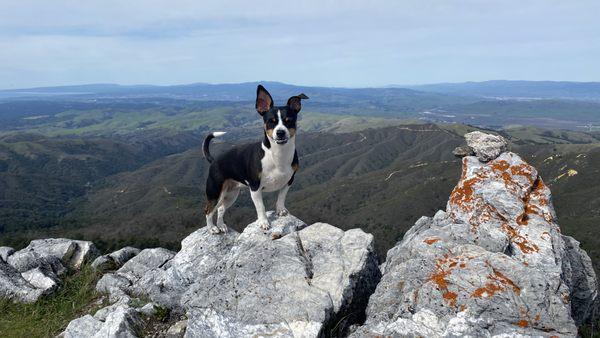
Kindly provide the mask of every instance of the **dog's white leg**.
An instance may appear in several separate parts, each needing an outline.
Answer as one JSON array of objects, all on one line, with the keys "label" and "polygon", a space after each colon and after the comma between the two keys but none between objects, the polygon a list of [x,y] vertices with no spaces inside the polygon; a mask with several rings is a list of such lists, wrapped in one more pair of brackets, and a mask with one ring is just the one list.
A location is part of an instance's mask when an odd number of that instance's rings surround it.
[{"label": "dog's white leg", "polygon": [[269,229],[270,225],[266,215],[261,189],[260,188],[255,191],[250,190],[251,198],[255,206],[256,211],[259,225],[263,230]]},{"label": "dog's white leg", "polygon": [[216,209],[214,207],[213,209],[210,213],[206,214],[206,224],[209,229],[212,233],[218,233],[220,232],[219,228],[214,225],[213,221],[213,217]]},{"label": "dog's white leg", "polygon": [[286,184],[283,188],[279,190],[278,196],[276,204],[276,211],[278,216],[285,216],[289,214],[288,210],[285,207],[285,201],[290,185]]},{"label": "dog's white leg", "polygon": [[224,215],[226,211],[236,200],[239,194],[239,189],[233,189],[226,192],[217,210],[217,225],[220,230],[227,233],[227,226],[224,222]]}]

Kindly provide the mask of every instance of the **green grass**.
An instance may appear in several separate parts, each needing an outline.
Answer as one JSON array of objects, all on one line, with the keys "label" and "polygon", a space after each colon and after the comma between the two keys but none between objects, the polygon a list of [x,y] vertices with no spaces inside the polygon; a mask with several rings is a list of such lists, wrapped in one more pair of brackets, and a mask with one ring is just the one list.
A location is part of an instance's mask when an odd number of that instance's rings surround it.
[{"label": "green grass", "polygon": [[87,265],[79,271],[65,278],[62,286],[54,295],[44,298],[33,304],[20,304],[4,299],[0,299],[0,337],[54,337],[67,327],[70,321],[86,313],[95,311],[94,301],[99,297],[94,288],[98,275]]}]

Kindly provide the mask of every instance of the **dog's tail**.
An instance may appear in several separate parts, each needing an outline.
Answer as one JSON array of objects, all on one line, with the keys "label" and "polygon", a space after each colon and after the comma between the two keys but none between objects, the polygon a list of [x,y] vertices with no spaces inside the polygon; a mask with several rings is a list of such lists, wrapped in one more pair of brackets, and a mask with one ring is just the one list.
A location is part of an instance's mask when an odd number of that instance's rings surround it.
[{"label": "dog's tail", "polygon": [[219,137],[225,134],[227,132],[214,132],[212,133],[211,133],[204,139],[203,144],[203,152],[204,156],[209,163],[212,163],[214,159],[211,155],[209,150],[209,146],[212,139],[216,137]]}]

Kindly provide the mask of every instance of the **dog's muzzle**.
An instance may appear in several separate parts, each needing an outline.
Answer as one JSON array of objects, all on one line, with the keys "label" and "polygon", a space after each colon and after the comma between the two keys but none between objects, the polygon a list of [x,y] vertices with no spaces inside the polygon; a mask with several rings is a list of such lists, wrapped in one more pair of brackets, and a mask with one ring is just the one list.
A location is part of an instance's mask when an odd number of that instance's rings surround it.
[{"label": "dog's muzzle", "polygon": [[288,139],[284,130],[277,130],[276,133],[275,142],[278,144],[283,144],[287,143]]}]

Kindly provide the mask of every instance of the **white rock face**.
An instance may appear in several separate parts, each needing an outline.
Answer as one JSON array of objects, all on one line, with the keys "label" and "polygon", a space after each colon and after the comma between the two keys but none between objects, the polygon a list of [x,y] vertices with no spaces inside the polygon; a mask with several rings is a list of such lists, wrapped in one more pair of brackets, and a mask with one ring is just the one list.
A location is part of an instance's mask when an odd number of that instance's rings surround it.
[{"label": "white rock face", "polygon": [[66,338],[79,338],[83,337],[98,338],[111,338],[109,337],[120,338],[139,337],[144,324],[140,318],[138,312],[125,304],[116,304],[99,310],[94,316],[88,315],[71,321],[62,335]]},{"label": "white rock face", "polygon": [[465,138],[469,147],[475,152],[475,154],[480,161],[486,162],[494,159],[507,150],[508,144],[506,140],[501,136],[489,134],[477,131],[465,134]]},{"label": "white rock face", "polygon": [[20,275],[34,287],[42,290],[44,294],[48,294],[54,291],[58,286],[60,281],[57,276],[52,273],[45,271],[40,268],[36,268],[25,272]]},{"label": "white rock face", "polygon": [[183,338],[185,334],[188,323],[188,320],[183,320],[176,323],[170,327],[169,328],[166,333],[166,338]]},{"label": "white rock face", "polygon": [[107,255],[103,255],[98,257],[93,261],[91,266],[97,271],[103,272],[106,271],[115,270],[123,266],[126,262],[140,253],[139,249],[131,247],[125,247]]},{"label": "white rock face", "polygon": [[16,252],[9,256],[7,262],[21,272],[40,267],[44,268],[50,266],[55,270],[59,264],[63,267],[58,271],[54,272],[60,275],[65,272],[66,268],[77,269],[86,261],[95,257],[99,254],[92,242],[73,240],[61,238],[56,239],[50,238],[31,241],[29,245],[25,248]]},{"label": "white rock face", "polygon": [[36,288],[24,279],[18,271],[8,264],[0,260],[0,297],[10,299],[21,302],[26,302],[28,303],[36,301],[44,292],[44,290]]},{"label": "white rock face", "polygon": [[114,273],[108,273],[98,282],[97,290],[111,293],[111,298],[124,300],[135,295],[143,295],[160,305],[186,314],[189,320],[185,337],[235,337],[255,335],[260,336],[272,335],[279,336],[315,337],[332,329],[344,316],[354,313],[361,303],[364,305],[380,276],[373,248],[373,236],[358,229],[343,231],[323,222],[308,226],[293,216],[278,217],[268,213],[274,228],[266,232],[253,222],[240,235],[233,230],[226,234],[214,235],[203,227],[182,240],[182,249],[176,255],[163,249],[144,250]]},{"label": "white rock face", "polygon": [[0,296],[23,302],[34,302],[42,295],[51,293],[56,290],[60,283],[60,277],[69,269],[79,269],[83,263],[91,259],[97,255],[97,251],[92,242],[63,239],[54,239],[33,240],[26,248],[15,252],[10,248],[3,247],[1,251],[2,257],[0,264],[4,264],[2,268],[0,287]]},{"label": "white rock face", "polygon": [[561,235],[552,204],[550,191],[544,184],[536,170],[514,153],[503,153],[486,163],[472,156],[464,157],[462,177],[450,196],[446,212],[440,211],[433,218],[423,217],[405,234],[404,239],[388,252],[384,275],[368,304],[366,324],[353,333],[352,337],[401,336],[454,337],[460,336],[489,337],[529,336],[542,337],[572,337],[577,335],[577,326],[591,314],[591,308],[598,292],[595,275],[589,257],[571,237]]}]

